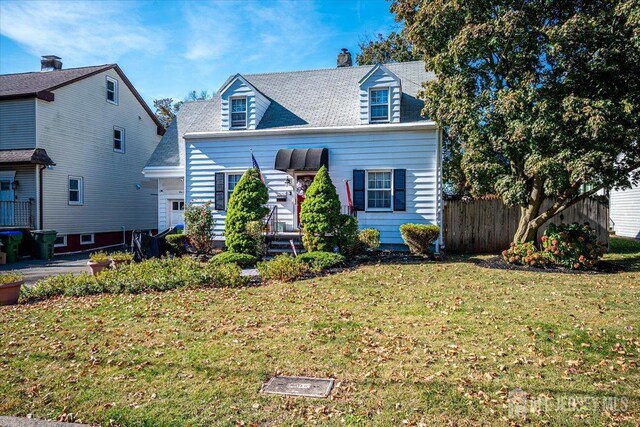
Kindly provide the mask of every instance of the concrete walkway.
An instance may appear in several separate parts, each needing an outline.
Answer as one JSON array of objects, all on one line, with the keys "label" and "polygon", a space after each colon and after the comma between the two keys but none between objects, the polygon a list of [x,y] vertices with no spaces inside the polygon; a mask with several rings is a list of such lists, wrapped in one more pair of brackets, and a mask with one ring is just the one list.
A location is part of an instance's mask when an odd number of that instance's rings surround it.
[{"label": "concrete walkway", "polygon": [[33,419],[26,418],[20,417],[16,417],[0,416],[0,427],[87,427],[89,426],[84,424],[70,423],[66,423]]},{"label": "concrete walkway", "polygon": [[13,270],[18,271],[25,276],[25,284],[30,285],[46,277],[54,275],[71,273],[76,274],[83,272],[89,272],[87,265],[89,254],[85,253],[82,254],[56,256],[51,260],[46,260],[30,259],[4,265],[0,265],[0,272]]}]

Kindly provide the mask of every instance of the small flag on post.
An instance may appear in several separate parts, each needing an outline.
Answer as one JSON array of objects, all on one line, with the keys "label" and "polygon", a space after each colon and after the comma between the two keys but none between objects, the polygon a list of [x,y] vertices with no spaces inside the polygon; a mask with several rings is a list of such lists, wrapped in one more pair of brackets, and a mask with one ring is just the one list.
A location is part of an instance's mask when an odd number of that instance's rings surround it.
[{"label": "small flag on post", "polygon": [[349,214],[351,214],[353,211],[353,206],[350,189],[348,180],[344,180],[346,189],[347,201],[348,206],[349,210]]},{"label": "small flag on post", "polygon": [[260,175],[260,179],[264,185],[265,181],[263,175],[257,162],[253,154],[254,153],[251,153],[252,163],[253,167],[257,169]]}]

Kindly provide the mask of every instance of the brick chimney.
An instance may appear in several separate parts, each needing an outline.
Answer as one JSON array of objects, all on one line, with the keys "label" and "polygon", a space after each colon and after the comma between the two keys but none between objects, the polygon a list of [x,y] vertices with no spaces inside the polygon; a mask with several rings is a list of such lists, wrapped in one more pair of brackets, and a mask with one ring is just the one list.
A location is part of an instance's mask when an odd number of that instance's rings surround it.
[{"label": "brick chimney", "polygon": [[343,67],[351,67],[352,65],[352,58],[351,54],[348,50],[347,48],[342,48],[340,53],[338,54],[337,59],[337,66],[338,68]]},{"label": "brick chimney", "polygon": [[41,71],[45,72],[50,71],[61,70],[62,66],[61,58],[57,56],[53,55],[45,55],[41,57]]}]

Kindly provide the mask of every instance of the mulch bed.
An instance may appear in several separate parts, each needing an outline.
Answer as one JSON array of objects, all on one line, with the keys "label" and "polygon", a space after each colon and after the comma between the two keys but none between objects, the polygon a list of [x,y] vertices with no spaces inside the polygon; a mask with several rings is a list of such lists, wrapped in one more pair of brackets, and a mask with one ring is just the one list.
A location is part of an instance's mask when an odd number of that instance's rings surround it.
[{"label": "mulch bed", "polygon": [[614,274],[626,271],[625,267],[621,265],[605,261],[598,261],[594,270],[575,270],[561,267],[547,268],[540,268],[517,265],[510,264],[504,261],[500,255],[486,259],[474,259],[476,265],[484,268],[506,270],[525,271],[543,273],[581,274]]}]

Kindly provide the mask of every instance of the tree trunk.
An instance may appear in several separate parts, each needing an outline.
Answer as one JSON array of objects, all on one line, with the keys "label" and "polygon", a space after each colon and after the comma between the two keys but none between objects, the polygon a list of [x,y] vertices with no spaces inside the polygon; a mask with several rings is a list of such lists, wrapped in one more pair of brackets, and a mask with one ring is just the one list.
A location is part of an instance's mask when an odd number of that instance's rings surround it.
[{"label": "tree trunk", "polygon": [[539,206],[535,206],[529,205],[530,206],[520,208],[520,217],[519,224],[513,239],[514,243],[523,243],[529,241],[535,242],[538,230],[542,224],[537,221]]}]

